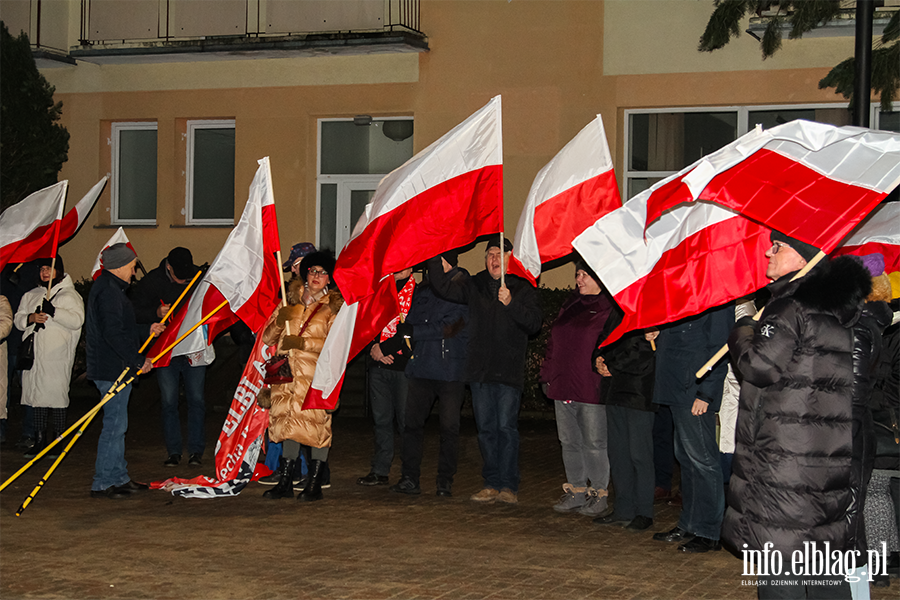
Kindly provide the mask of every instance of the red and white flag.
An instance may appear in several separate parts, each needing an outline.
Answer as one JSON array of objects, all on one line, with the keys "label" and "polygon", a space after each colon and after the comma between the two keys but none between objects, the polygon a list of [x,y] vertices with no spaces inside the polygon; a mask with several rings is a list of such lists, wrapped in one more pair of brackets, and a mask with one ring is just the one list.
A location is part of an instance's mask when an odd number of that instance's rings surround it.
[{"label": "red and white flag", "polygon": [[444,252],[468,244],[481,235],[499,232],[503,224],[501,99],[498,95],[480,110],[383,179],[355,228],[350,241],[339,255],[334,275],[347,303],[338,314],[319,357],[315,374],[302,408],[333,409],[337,403],[347,363],[399,313],[397,291],[392,275]]},{"label": "red and white flag", "polygon": [[384,178],[354,229],[349,242],[341,251],[334,277],[348,303],[353,303],[375,292],[384,276],[400,271],[450,249],[465,245],[482,234],[501,231],[502,225],[502,154],[501,97],[496,95],[488,104]]},{"label": "red and white flag", "polygon": [[767,262],[765,252],[771,246],[769,229],[726,208],[703,201],[676,206],[647,226],[647,204],[655,188],[651,188],[626,202],[623,207],[604,216],[573,241],[573,246],[594,270],[625,313],[623,323],[603,342],[608,345],[628,331],[669,323],[730,301],[759,289],[768,283],[765,274]]},{"label": "red and white flag", "polygon": [[39,258],[49,258],[55,253],[54,236],[58,241],[59,224],[63,214],[68,182],[64,180],[30,195],[18,203],[6,209],[0,216],[0,270],[11,262],[27,262]]},{"label": "red and white flag", "polygon": [[260,165],[250,187],[249,197],[240,220],[228,237],[224,245],[204,276],[196,285],[188,303],[177,311],[166,330],[154,345],[154,352],[161,351],[205,317],[224,301],[228,300],[228,306],[222,309],[155,364],[160,367],[168,364],[171,356],[190,355],[208,351],[209,344],[221,332],[239,319],[255,332],[262,327],[278,303],[282,273],[275,254],[280,245],[269,161],[268,156],[258,161]]},{"label": "red and white flag", "polygon": [[113,235],[105,244],[99,253],[92,269],[92,279],[96,280],[102,272],[103,267],[102,254],[103,250],[118,243],[125,243],[133,252],[137,253],[129,240],[122,227],[119,227]]},{"label": "red and white flag", "polygon": [[8,261],[13,263],[26,262],[39,258],[53,258],[60,246],[72,239],[84,223],[84,221],[91,212],[106,184],[108,177],[103,177],[84,196],[59,222],[55,220],[51,223],[37,227],[18,246]]},{"label": "red and white flag", "polygon": [[829,252],[900,182],[900,134],[854,127],[839,127],[797,119],[765,131],[759,127],[666,180],[664,185],[657,186],[648,203],[647,224],[652,223],[665,211],[683,202],[706,200],[731,208],[778,231]]},{"label": "red and white flag", "polygon": [[602,217],[573,242],[626,312],[624,322],[604,343],[610,343],[627,331],[672,322],[740,297],[765,285],[765,251],[769,246],[770,227],[828,252],[900,182],[900,135],[851,127],[842,128],[796,120],[764,132],[761,127],[629,200],[622,208]]},{"label": "red and white flag", "polygon": [[885,272],[890,273],[900,270],[900,202],[888,202],[878,206],[860,223],[833,253],[834,256],[849,254],[860,256],[877,253],[883,254],[885,262]]},{"label": "red and white flag", "polygon": [[509,265],[509,272],[526,278],[535,286],[540,275],[542,264],[565,256],[572,252],[572,240],[603,215],[622,206],[606,135],[601,116],[595,119],[579,132],[537,175],[532,185],[517,227],[512,258]]}]

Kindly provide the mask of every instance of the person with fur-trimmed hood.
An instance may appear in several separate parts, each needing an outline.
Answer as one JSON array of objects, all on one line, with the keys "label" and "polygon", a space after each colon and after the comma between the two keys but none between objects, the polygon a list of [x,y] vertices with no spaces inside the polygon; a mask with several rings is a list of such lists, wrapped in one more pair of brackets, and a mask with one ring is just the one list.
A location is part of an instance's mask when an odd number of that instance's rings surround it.
[{"label": "person with fur-trimmed hood", "polygon": [[344,301],[337,288],[329,288],[336,260],[328,252],[313,252],[302,259],[297,276],[290,281],[287,291],[287,305],[277,310],[263,331],[263,343],[276,347],[279,354],[288,353],[293,381],[262,390],[261,394],[271,393],[271,406],[269,410],[269,438],[274,442],[284,442],[280,470],[281,476],[277,485],[263,493],[266,498],[293,497],[292,473],[302,445],[309,446],[311,462],[305,486],[298,496],[299,501],[322,500],[322,479],[332,437],[331,414],[323,409],[302,410],[325,340]]},{"label": "person with fur-trimmed hood", "polygon": [[[772,297],[758,323],[745,316],[738,321],[728,343],[733,363],[743,376],[729,502],[723,526],[723,538],[738,551],[778,550],[787,568],[795,551],[803,552],[805,543],[823,553],[827,541],[831,552],[856,550],[854,535],[863,485],[858,437],[866,434],[862,415],[854,397],[865,374],[864,367],[877,352],[885,317],[889,323],[889,310],[865,305],[872,285],[868,271],[855,257],[842,257],[819,264],[806,276],[791,282],[792,276],[819,252],[816,248],[776,231],[772,233],[772,247],[766,252]],[[769,575],[758,577],[759,598],[803,598],[827,591],[829,597],[850,597],[849,584],[841,577],[826,577],[812,572],[810,576]]]}]

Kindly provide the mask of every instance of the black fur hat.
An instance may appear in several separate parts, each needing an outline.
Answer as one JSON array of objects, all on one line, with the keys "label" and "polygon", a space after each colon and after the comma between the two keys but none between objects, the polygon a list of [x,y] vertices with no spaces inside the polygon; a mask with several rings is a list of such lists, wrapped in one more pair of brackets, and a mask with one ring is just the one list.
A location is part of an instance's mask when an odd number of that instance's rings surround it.
[{"label": "black fur hat", "polygon": [[329,251],[318,251],[306,255],[301,262],[298,271],[298,277],[305,281],[309,270],[314,266],[319,266],[331,276],[335,267],[335,259]]}]

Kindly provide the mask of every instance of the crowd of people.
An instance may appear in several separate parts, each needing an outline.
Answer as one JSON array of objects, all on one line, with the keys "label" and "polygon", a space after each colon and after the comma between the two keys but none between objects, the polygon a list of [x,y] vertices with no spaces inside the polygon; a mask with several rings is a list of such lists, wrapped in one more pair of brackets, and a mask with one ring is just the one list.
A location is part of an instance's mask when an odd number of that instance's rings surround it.
[{"label": "crowd of people", "polygon": [[[654,503],[666,499],[682,507],[676,526],[651,537],[689,554],[721,550],[723,542],[736,552],[772,549],[788,554],[815,542],[843,552],[885,547],[897,558],[898,407],[898,295],[879,255],[817,260],[820,250],[775,231],[767,253],[769,286],[754,296],[648,330],[630,332],[606,344],[624,316],[587,262],[575,261],[575,288],[553,321],[539,382],[553,403],[564,468],[563,495],[551,508],[590,517],[596,525],[642,532],[654,525]],[[434,494],[450,498],[457,469],[461,407],[469,386],[483,466],[483,487],[469,497],[473,502],[517,504],[520,480],[518,423],[528,340],[541,330],[543,319],[537,288],[506,271],[513,245],[501,236],[487,241],[483,270],[474,275],[459,266],[455,251],[430,259],[416,276],[411,268],[394,274],[400,310],[366,349],[374,443],[370,471],[355,482],[362,486],[389,485],[393,493],[421,495],[424,427],[436,404],[440,423],[440,443]],[[59,257],[33,264],[35,285],[19,296],[0,297],[0,334],[5,340],[15,328],[24,336],[9,353],[9,374],[22,373],[25,456],[33,456],[65,428],[70,375],[81,328],[85,328],[88,376],[102,395],[119,385],[122,371],[149,373],[154,365],[140,352],[141,340],[164,331],[163,318],[197,273],[190,250],[178,247],[133,286],[137,256],[126,244],[115,244],[102,251],[102,269],[84,305]],[[332,411],[303,408],[321,350],[344,301],[332,278],[335,258],[306,243],[296,245],[283,268],[290,275],[284,301],[260,333],[265,344],[276,348],[290,369],[260,392],[258,403],[269,409],[267,462],[275,472],[264,479],[266,498],[318,501],[329,484],[328,455],[332,440]],[[191,466],[203,464],[204,372],[215,356],[210,349],[174,359],[157,370],[167,467],[178,465],[186,449]],[[130,478],[124,456],[130,383],[105,405],[91,496],[119,500],[148,487]],[[846,580],[820,587],[790,576],[762,575],[759,597],[848,597]],[[730,354],[698,379],[696,369],[726,343]],[[186,446],[178,416],[179,381],[183,381],[188,415]],[[672,492],[672,462],[680,466],[680,495]],[[390,486],[391,464],[400,454],[400,479]],[[795,277],[809,262],[814,264],[807,276]]]}]

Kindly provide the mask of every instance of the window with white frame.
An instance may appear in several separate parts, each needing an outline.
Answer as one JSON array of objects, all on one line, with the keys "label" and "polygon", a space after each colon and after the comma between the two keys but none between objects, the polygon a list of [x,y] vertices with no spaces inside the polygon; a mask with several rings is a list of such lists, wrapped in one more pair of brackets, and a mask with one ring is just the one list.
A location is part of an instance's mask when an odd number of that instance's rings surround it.
[{"label": "window with white frame", "polygon": [[348,241],[353,228],[373,196],[378,184],[384,176],[404,163],[413,156],[413,119],[408,117],[385,118],[357,117],[353,119],[319,119],[319,138],[317,189],[317,247],[339,252]]},{"label": "window with white frame", "polygon": [[118,122],[111,125],[111,195],[112,199],[111,214],[111,223],[117,225],[156,225],[157,189],[157,124],[153,122]]},{"label": "window with white frame", "polygon": [[[841,126],[849,125],[851,116],[846,104],[817,104],[809,105],[744,106],[631,110],[625,110],[625,197],[630,198],[668,176],[673,174],[740,137],[758,124],[767,129],[797,119],[802,119]],[[896,131],[899,125],[897,112],[882,113],[873,107],[872,123],[875,128]]]},{"label": "window with white frame", "polygon": [[187,142],[186,189],[186,225],[232,225],[234,221],[235,135],[235,120],[189,120],[187,124],[186,138]]}]

